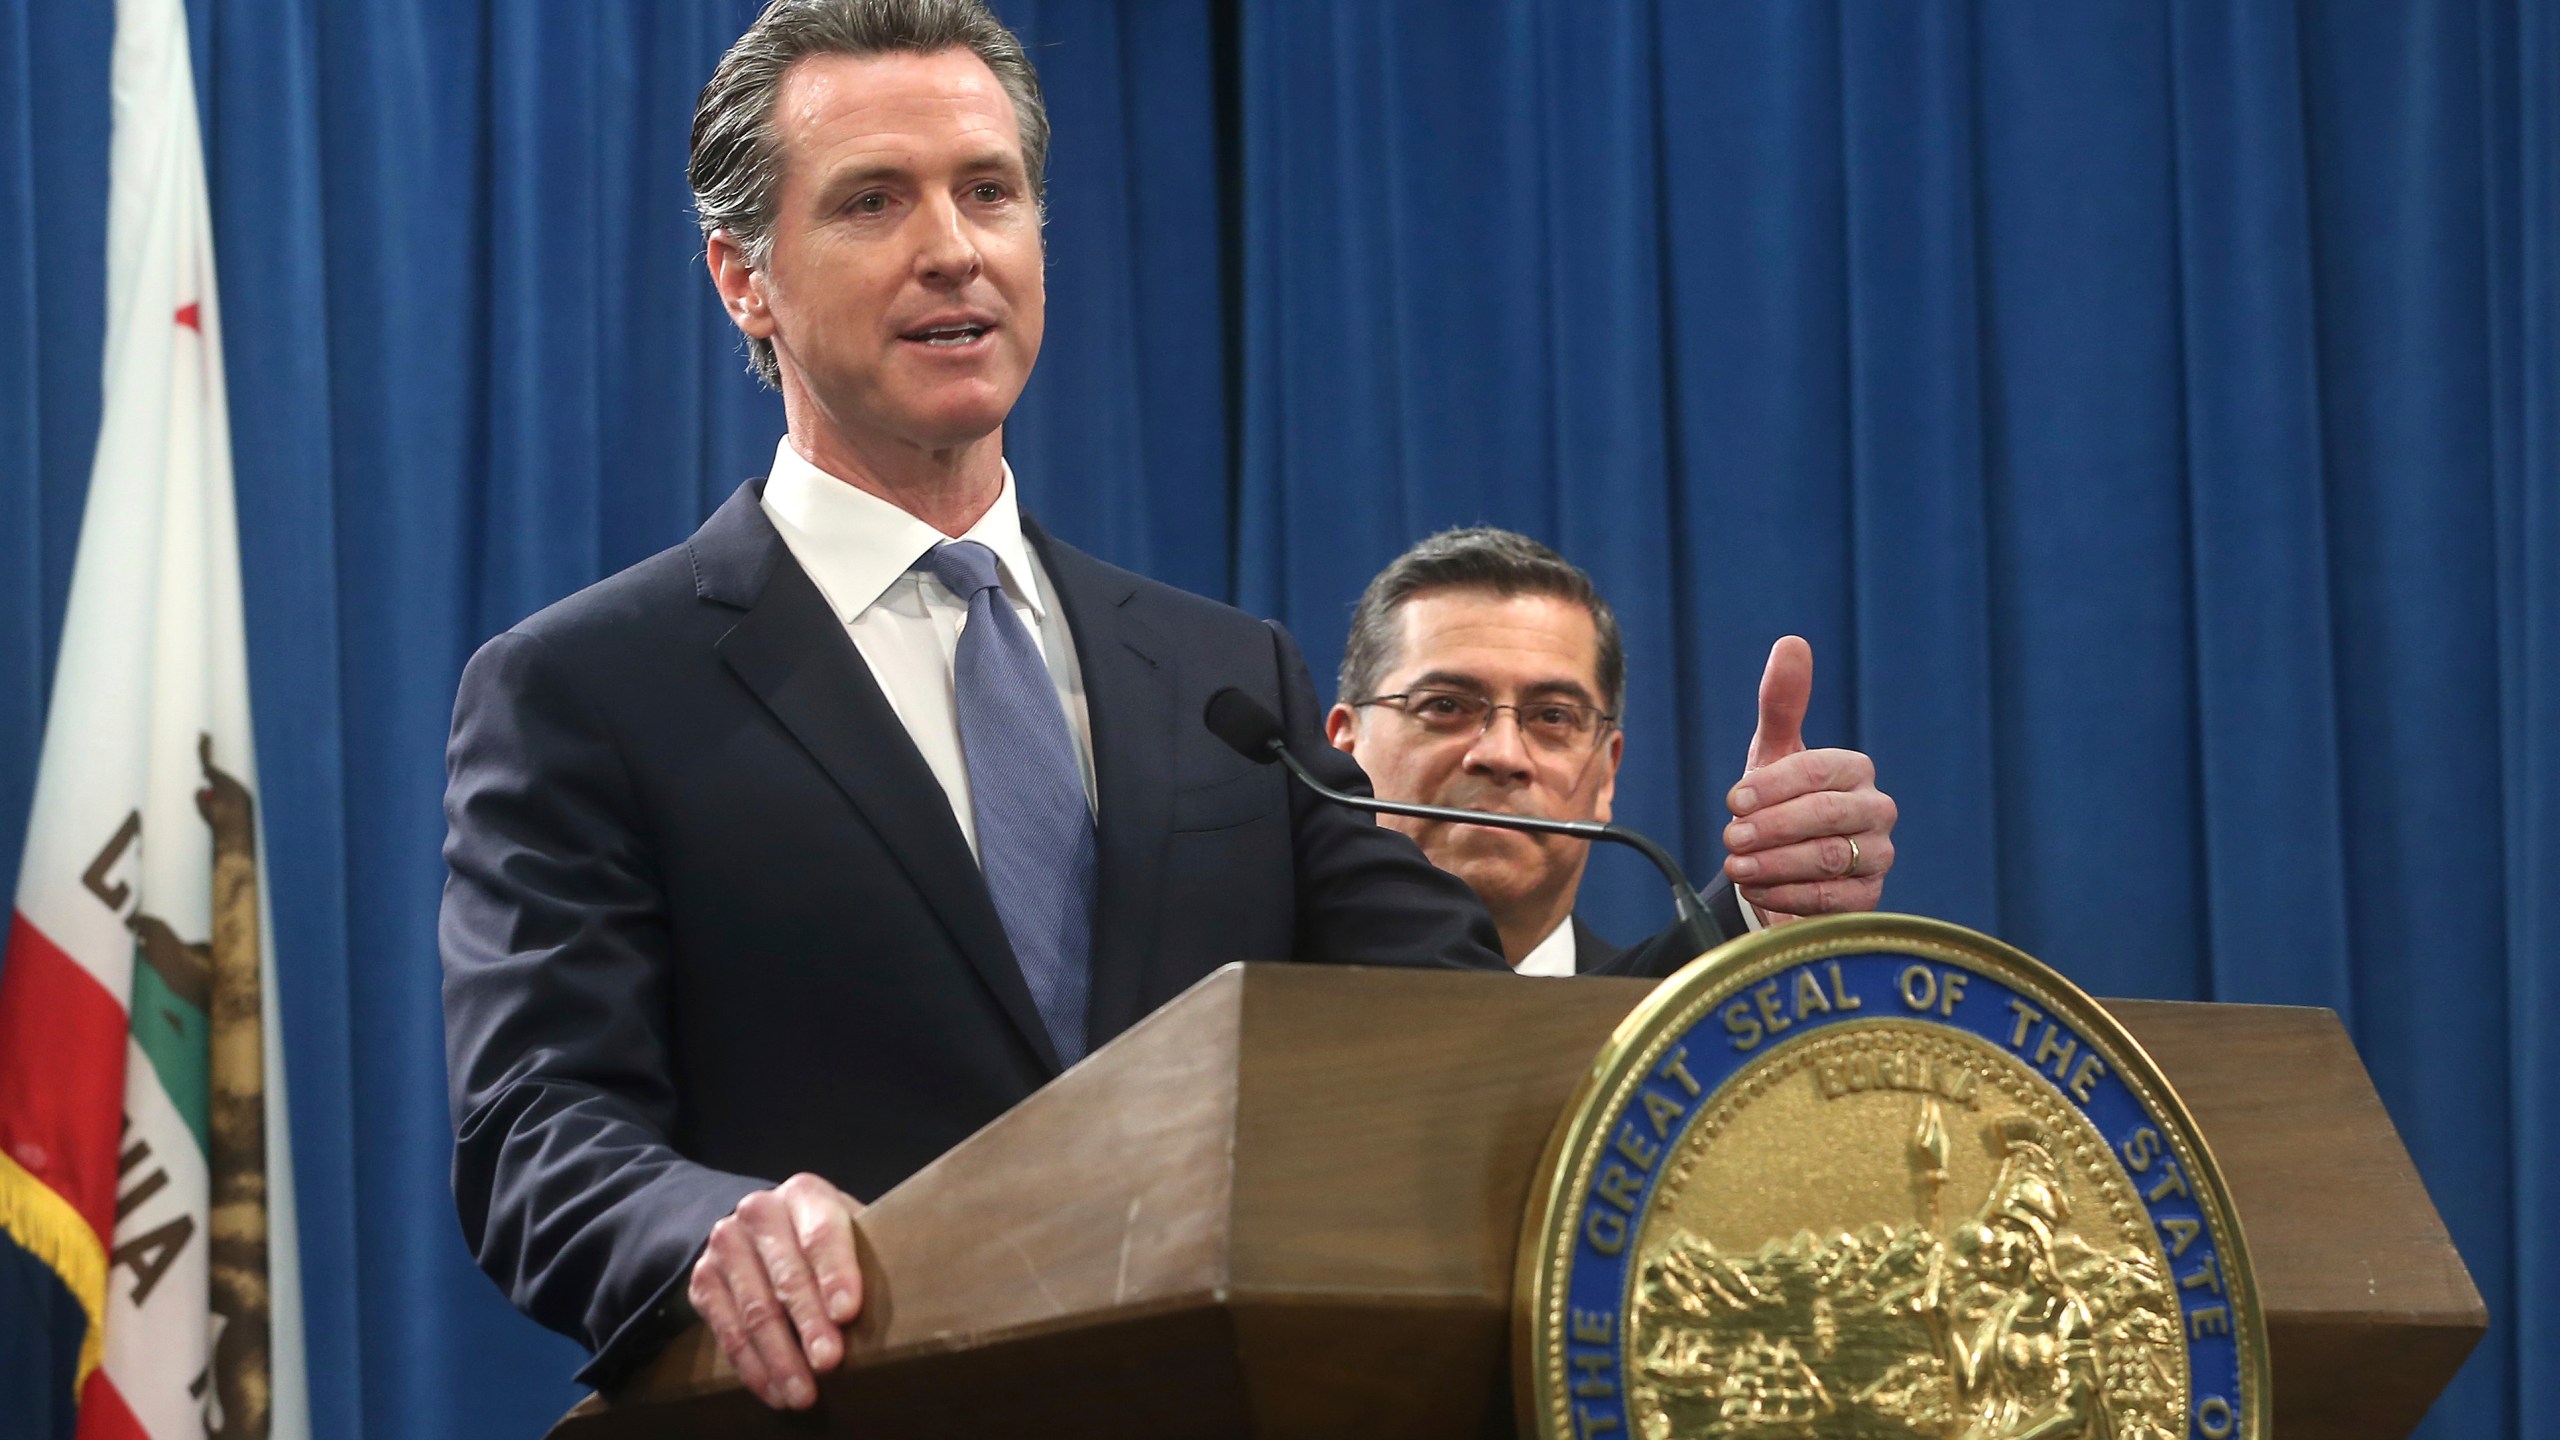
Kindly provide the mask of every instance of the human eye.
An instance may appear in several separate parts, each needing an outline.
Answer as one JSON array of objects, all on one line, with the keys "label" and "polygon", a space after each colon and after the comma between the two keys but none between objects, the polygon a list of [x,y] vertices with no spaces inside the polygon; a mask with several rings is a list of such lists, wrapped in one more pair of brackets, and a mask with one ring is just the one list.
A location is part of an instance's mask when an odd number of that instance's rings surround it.
[{"label": "human eye", "polygon": [[847,204],[846,208],[849,213],[867,216],[875,216],[885,213],[890,205],[890,197],[885,190],[869,190],[856,195]]},{"label": "human eye", "polygon": [[980,180],[971,187],[969,193],[972,199],[983,204],[998,204],[1010,198],[1011,191],[1005,184],[994,180]]},{"label": "human eye", "polygon": [[1468,718],[1475,708],[1468,697],[1448,692],[1418,691],[1413,693],[1408,702],[1408,710],[1419,719],[1434,723],[1454,723]]},{"label": "human eye", "polygon": [[1561,734],[1577,733],[1583,728],[1584,718],[1580,707],[1564,703],[1551,702],[1529,706],[1527,713],[1528,721],[1535,728]]}]

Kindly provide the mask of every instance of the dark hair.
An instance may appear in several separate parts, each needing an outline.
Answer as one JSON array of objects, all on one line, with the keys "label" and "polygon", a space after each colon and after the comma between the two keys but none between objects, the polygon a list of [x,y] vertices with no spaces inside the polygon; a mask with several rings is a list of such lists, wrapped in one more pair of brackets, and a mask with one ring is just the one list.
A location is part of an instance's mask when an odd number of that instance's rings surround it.
[{"label": "dark hair", "polygon": [[[982,0],[773,0],[724,55],[699,96],[693,124],[688,175],[703,236],[724,228],[743,250],[750,267],[761,268],[768,259],[783,160],[771,120],[779,92],[792,65],[811,56],[838,54],[860,57],[899,52],[931,54],[966,48],[987,65],[1012,103],[1018,124],[1025,166],[1035,201],[1043,194],[1050,132],[1037,76],[1018,38],[991,14]],[[750,366],[767,385],[779,386],[779,371],[770,340],[748,339]]]},{"label": "dark hair", "polygon": [[1582,605],[1591,615],[1597,638],[1597,678],[1601,702],[1612,715],[1623,713],[1625,666],[1623,641],[1615,614],[1584,571],[1544,544],[1515,532],[1483,526],[1439,532],[1414,545],[1373,578],[1357,603],[1338,678],[1339,698],[1346,702],[1373,695],[1399,644],[1398,613],[1405,602],[1420,594],[1453,589],[1484,590],[1505,598],[1525,594],[1549,596]]}]

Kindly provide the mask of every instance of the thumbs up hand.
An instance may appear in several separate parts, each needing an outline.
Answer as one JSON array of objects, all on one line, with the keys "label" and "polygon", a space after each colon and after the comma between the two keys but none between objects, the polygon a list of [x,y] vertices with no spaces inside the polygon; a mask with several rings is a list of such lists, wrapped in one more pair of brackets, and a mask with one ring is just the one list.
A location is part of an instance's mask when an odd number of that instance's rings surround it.
[{"label": "thumbs up hand", "polygon": [[1894,856],[1890,833],[1899,813],[1891,798],[1876,788],[1873,762],[1864,753],[1842,749],[1807,749],[1801,729],[1810,702],[1813,659],[1808,642],[1788,635],[1773,646],[1759,692],[1758,718],[1743,776],[1727,797],[1735,819],[1723,836],[1729,853],[1724,872],[1770,924],[1806,915],[1875,909]]}]

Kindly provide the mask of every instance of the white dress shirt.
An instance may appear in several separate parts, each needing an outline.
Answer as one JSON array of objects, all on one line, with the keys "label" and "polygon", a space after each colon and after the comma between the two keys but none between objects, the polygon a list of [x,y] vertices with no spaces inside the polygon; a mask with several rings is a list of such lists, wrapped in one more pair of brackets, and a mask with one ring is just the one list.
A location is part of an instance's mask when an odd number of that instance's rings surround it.
[{"label": "white dress shirt", "polygon": [[1570,913],[1513,968],[1518,975],[1553,977],[1569,977],[1576,974],[1578,951]]},{"label": "white dress shirt", "polygon": [[[1516,974],[1545,977],[1568,977],[1577,974],[1578,950],[1570,913],[1514,967]],[[1737,906],[1744,920],[1747,933],[1756,933],[1766,928],[1767,923],[1751,903],[1736,896]]]},{"label": "white dress shirt", "polygon": [[760,504],[840,621],[946,795],[973,855],[978,845],[955,704],[955,657],[968,606],[934,578],[911,568],[929,549],[953,537],[986,544],[996,558],[1005,595],[1040,647],[1076,746],[1089,807],[1095,798],[1090,716],[1075,645],[1050,579],[1022,533],[1013,476],[1006,465],[999,497],[963,536],[947,537],[924,521],[813,466],[785,438],[780,445]]}]

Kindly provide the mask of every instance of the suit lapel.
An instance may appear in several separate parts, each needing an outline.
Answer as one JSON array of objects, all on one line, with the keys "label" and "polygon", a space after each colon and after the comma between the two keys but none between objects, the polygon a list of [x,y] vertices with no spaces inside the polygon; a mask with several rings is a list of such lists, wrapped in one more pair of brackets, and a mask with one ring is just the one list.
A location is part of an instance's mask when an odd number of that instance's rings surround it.
[{"label": "suit lapel", "polygon": [[1158,927],[1161,886],[1170,840],[1171,792],[1167,765],[1174,748],[1174,682],[1169,645],[1135,612],[1136,580],[1055,540],[1026,516],[1024,530],[1040,555],[1074,635],[1091,725],[1097,788],[1098,900],[1091,955],[1092,987],[1088,1023],[1089,1043],[1099,1045],[1140,1019],[1149,952]]},{"label": "suit lapel", "polygon": [[835,614],[766,520],[752,483],[723,505],[691,543],[698,594],[707,601],[743,608],[744,616],[717,644],[724,661],[850,799],[942,922],[958,950],[989,987],[1023,1039],[1054,1072],[1059,1064],[976,863],[952,813],[949,801]]},{"label": "suit lapel", "polygon": [[1575,945],[1575,972],[1579,974],[1614,973],[1624,952],[1597,936],[1576,913],[1568,917]]}]

